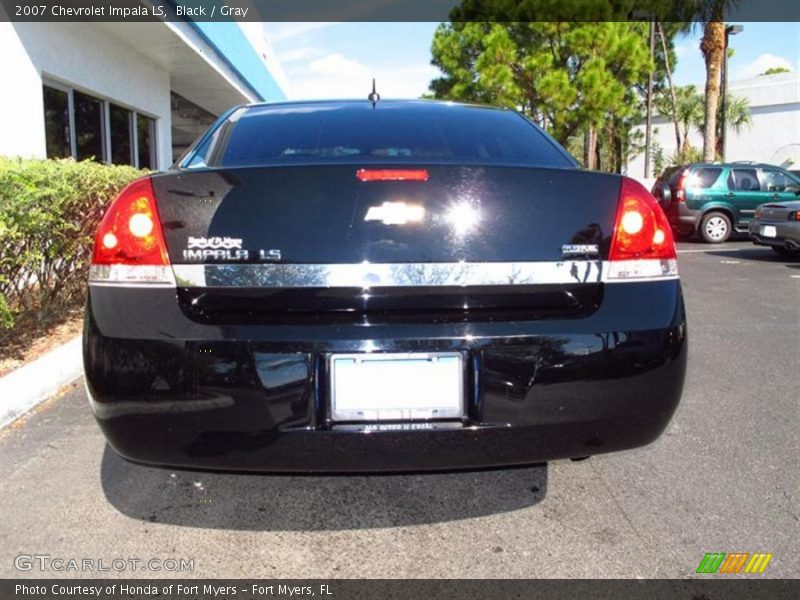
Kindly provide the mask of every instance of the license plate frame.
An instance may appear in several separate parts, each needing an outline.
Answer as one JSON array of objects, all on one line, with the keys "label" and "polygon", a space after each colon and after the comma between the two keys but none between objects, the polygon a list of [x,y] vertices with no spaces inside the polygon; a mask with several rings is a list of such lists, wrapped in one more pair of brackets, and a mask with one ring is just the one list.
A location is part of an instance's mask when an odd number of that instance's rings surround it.
[{"label": "license plate frame", "polygon": [[761,225],[761,235],[765,237],[773,238],[777,237],[777,230],[775,226],[767,225]]},{"label": "license plate frame", "polygon": [[444,419],[462,419],[465,415],[466,361],[462,352],[412,352],[408,353],[337,353],[329,356],[328,363],[330,400],[329,405],[331,419],[335,422],[379,422],[388,421],[417,422]]}]

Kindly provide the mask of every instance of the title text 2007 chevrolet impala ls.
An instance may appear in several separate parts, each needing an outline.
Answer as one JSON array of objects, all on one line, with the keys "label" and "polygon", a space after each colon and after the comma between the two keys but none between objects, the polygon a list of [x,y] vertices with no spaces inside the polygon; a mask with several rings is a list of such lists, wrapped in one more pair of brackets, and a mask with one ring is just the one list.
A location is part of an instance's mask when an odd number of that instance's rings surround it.
[{"label": "title text 2007 chevrolet impala ls", "polygon": [[397,471],[513,465],[627,449],[650,443],[664,430],[680,399],[686,363],[687,344],[684,308],[669,223],[647,190],[622,176],[583,171],[555,141],[520,114],[508,110],[424,101],[272,103],[239,107],[220,118],[171,171],[137,180],[125,189],[104,215],[94,246],[84,338],[86,380],[94,412],[111,446],[123,456],[139,462],[207,469],[262,471]]}]

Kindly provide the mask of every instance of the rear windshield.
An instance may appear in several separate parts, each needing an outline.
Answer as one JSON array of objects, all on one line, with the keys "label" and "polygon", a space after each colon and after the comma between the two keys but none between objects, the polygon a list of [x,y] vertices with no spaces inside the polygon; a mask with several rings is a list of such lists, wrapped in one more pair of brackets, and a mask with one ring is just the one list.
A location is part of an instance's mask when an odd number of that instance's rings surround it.
[{"label": "rear windshield", "polygon": [[721,168],[700,167],[692,170],[691,174],[687,183],[687,187],[706,189],[714,185],[722,171]]},{"label": "rear windshield", "polygon": [[669,181],[675,178],[675,176],[686,167],[678,165],[680,166],[676,166],[668,167],[657,180],[664,181]]},{"label": "rear windshield", "polygon": [[251,107],[238,111],[218,128],[198,149],[187,167],[218,166],[224,167],[304,163],[369,162],[440,162],[531,165],[557,167],[576,166],[563,149],[529,122],[515,112],[454,105],[415,103],[380,103],[374,108],[367,102],[362,103],[280,105]]}]

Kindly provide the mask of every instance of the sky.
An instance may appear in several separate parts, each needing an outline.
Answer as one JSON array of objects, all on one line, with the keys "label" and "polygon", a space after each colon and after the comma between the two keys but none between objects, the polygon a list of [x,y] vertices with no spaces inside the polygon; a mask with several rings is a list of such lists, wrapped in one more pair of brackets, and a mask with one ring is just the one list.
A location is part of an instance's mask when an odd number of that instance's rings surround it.
[{"label": "sky", "polygon": [[[297,23],[268,23],[264,25],[266,35],[285,78],[287,95],[290,99],[363,98],[369,93],[373,76],[377,79],[378,92],[385,98],[415,98],[428,91],[428,83],[438,75],[438,69],[430,64],[430,46],[438,23],[301,22]],[[731,81],[756,76],[771,67],[782,66],[795,71],[800,70],[800,23],[751,23],[744,23],[744,32],[729,39],[735,53],[729,62],[729,77]],[[678,63],[673,74],[676,85],[695,84],[701,87],[705,79],[705,68],[699,48],[702,29],[698,27],[692,32],[675,40]]]},{"label": "sky", "polygon": [[[751,22],[742,24],[743,32],[729,38],[729,47],[733,49],[733,55],[729,59],[729,81],[733,81],[757,76],[772,67],[784,67],[794,71],[800,70],[800,23],[795,22],[779,23],[768,23]],[[678,63],[674,76],[676,85],[696,84],[702,86],[705,81],[705,65],[699,47],[702,35],[702,28],[697,27],[695,31],[675,41],[675,47]]]}]

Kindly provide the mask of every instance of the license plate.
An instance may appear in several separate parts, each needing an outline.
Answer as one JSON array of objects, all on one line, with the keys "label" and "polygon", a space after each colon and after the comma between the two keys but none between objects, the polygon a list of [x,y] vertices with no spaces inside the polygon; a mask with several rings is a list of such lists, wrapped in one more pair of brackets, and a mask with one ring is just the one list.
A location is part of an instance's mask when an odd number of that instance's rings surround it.
[{"label": "license plate", "polygon": [[774,226],[762,226],[761,229],[761,234],[765,237],[769,237],[773,238],[777,236],[776,227]]},{"label": "license plate", "polygon": [[386,354],[337,354],[330,357],[332,417],[334,421],[382,421],[391,420],[404,421],[463,417],[464,411],[464,362],[461,353],[390,353]]}]

